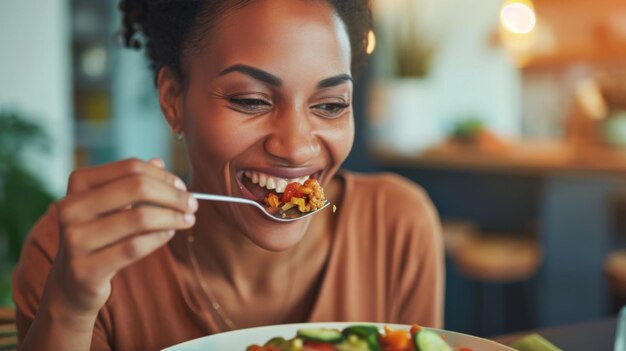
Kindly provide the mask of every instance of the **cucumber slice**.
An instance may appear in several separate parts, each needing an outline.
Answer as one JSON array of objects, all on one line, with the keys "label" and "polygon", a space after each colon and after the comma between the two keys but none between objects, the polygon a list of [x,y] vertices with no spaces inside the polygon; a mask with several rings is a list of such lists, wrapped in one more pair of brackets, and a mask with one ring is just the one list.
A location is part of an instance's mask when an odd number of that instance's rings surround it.
[{"label": "cucumber slice", "polygon": [[335,345],[337,351],[372,351],[367,341],[360,338],[355,335],[351,335],[340,343]]},{"label": "cucumber slice", "polygon": [[274,337],[265,343],[264,346],[272,346],[283,347],[286,343],[287,345],[288,341],[282,337]]},{"label": "cucumber slice", "polygon": [[380,351],[381,349],[378,340],[380,333],[378,328],[374,326],[370,325],[356,325],[345,328],[342,333],[347,339],[350,335],[354,335],[363,340],[366,341],[369,347],[370,351]]},{"label": "cucumber slice", "polygon": [[421,330],[416,334],[415,339],[415,343],[418,351],[452,351],[449,345],[444,341],[440,335],[435,332],[428,330]]},{"label": "cucumber slice", "polygon": [[335,343],[341,342],[344,338],[341,332],[335,329],[319,328],[321,329],[301,329],[297,331],[297,336],[305,340],[310,341],[320,342]]}]

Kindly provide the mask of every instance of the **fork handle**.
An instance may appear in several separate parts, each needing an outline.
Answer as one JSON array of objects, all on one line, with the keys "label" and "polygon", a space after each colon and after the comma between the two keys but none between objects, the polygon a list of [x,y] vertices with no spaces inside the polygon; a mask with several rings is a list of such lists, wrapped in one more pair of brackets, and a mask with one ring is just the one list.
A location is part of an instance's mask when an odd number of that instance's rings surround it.
[{"label": "fork handle", "polygon": [[247,204],[258,205],[257,203],[251,200],[243,198],[228,196],[212,194],[196,193],[190,193],[195,198],[201,200],[209,200],[214,201],[229,202],[242,203]]}]

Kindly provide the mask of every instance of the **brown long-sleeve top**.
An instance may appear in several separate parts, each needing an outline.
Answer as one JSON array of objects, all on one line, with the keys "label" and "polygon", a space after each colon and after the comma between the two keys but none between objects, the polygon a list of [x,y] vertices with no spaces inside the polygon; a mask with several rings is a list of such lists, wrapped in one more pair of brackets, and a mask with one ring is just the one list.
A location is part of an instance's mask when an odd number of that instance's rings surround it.
[{"label": "brown long-sleeve top", "polygon": [[[444,263],[440,224],[436,211],[424,191],[411,182],[392,174],[364,175],[345,172],[339,175],[344,181],[342,202],[337,204],[339,220],[333,229],[331,249],[318,293],[306,321],[363,321],[412,324],[442,327]],[[156,350],[188,340],[217,332],[219,328],[205,297],[199,294],[199,290],[181,277],[179,265],[170,248],[166,245],[149,256],[119,272],[112,281],[112,294],[99,314],[94,331],[91,350]],[[13,295],[16,304],[19,338],[23,339],[37,311],[47,276],[56,255],[59,237],[57,214],[53,207],[34,227],[25,244],[20,261],[14,275]]]}]

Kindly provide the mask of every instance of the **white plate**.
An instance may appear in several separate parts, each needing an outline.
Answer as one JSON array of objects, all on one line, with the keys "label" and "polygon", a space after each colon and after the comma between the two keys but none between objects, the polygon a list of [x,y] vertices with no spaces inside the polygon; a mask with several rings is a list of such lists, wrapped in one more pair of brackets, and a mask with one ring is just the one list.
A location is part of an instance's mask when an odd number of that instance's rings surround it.
[{"label": "white plate", "polygon": [[[167,351],[245,351],[247,346],[254,344],[262,345],[273,337],[283,337],[287,339],[294,337],[298,329],[309,328],[327,328],[342,329],[348,326],[358,324],[363,324],[374,325],[381,328],[386,325],[394,329],[400,329],[409,330],[410,326],[406,325],[373,323],[351,322],[329,322],[327,323],[308,323],[277,325],[244,329],[207,336],[182,343],[165,349]],[[471,348],[475,351],[515,351],[510,348],[492,341],[460,333],[436,329],[430,329],[445,337],[446,341],[456,350],[461,347]]]}]

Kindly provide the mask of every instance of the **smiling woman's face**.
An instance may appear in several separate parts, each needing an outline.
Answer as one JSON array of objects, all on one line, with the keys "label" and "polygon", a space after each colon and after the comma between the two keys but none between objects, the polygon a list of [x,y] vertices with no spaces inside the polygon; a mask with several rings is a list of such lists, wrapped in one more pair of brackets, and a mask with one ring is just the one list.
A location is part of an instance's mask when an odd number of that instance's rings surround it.
[{"label": "smiling woman's face", "polygon": [[[261,201],[268,188],[274,186],[279,193],[289,181],[317,178],[322,185],[327,185],[349,153],[354,139],[350,44],[344,25],[326,1],[261,0],[228,12],[218,20],[216,27],[208,33],[199,52],[189,56],[185,63],[187,86],[180,98],[180,116],[167,116],[171,123],[179,123],[184,135],[193,171],[193,187],[198,191],[243,197]],[[310,220],[284,224],[271,221],[250,206],[220,204],[216,206],[222,220],[228,221],[257,245],[270,250],[281,250],[292,246],[302,238]]]}]

